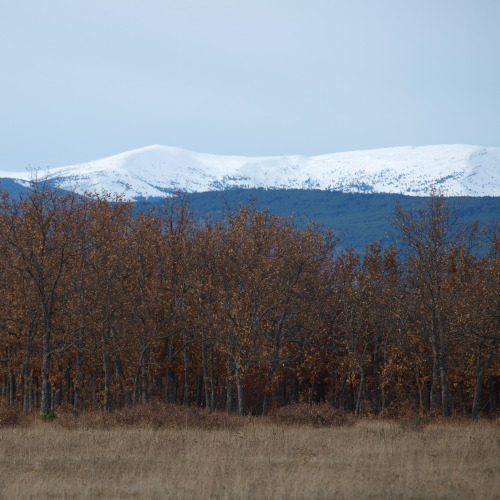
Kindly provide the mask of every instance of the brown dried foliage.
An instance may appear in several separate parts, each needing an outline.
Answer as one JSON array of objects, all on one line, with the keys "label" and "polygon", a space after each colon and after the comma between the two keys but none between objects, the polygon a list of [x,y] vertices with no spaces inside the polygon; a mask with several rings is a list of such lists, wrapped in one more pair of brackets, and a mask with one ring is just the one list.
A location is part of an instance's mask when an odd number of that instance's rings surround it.
[{"label": "brown dried foliage", "polygon": [[[274,407],[274,417],[296,424],[337,425],[343,422],[342,409],[361,417],[381,415],[403,418],[435,412],[449,415],[494,415],[500,406],[500,242],[500,226],[489,234],[488,251],[481,259],[471,252],[471,245],[481,242],[478,231],[461,231],[445,200],[434,193],[423,210],[397,210],[394,224],[407,253],[372,243],[361,256],[349,250],[337,254],[335,236],[315,226],[298,227],[295,221],[257,210],[251,205],[227,213],[222,221],[196,222],[183,199],[169,198],[163,208],[135,217],[133,207],[117,199],[88,195],[82,197],[55,192],[40,185],[15,201],[0,193],[0,400],[28,412],[47,413],[51,408],[61,416],[59,426],[88,421],[88,425],[199,426],[208,428],[235,425],[218,410],[241,415],[264,415]],[[177,406],[141,406],[144,401],[164,401]],[[4,422],[15,422],[15,413],[4,409]],[[307,401],[309,405],[278,409],[298,401]],[[71,413],[80,414],[82,419],[72,420]]]}]

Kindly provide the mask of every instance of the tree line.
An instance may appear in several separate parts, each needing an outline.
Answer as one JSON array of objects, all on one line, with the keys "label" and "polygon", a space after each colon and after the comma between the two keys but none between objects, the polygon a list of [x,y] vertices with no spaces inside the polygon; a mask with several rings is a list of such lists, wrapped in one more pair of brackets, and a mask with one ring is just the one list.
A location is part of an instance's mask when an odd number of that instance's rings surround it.
[{"label": "tree line", "polygon": [[244,414],[266,414],[274,407],[300,402],[323,402],[359,415],[399,412],[437,411],[448,417],[454,412],[471,415],[492,414],[500,408],[500,228],[462,227],[444,197],[433,192],[424,208],[406,210],[396,205],[392,224],[399,244],[385,248],[375,241],[360,255],[351,250],[337,251],[335,234],[313,224],[300,229],[292,218],[278,217],[251,205],[228,211],[222,220],[196,219],[182,196],[167,198],[162,206],[139,214],[131,203],[104,195],[63,193],[40,182],[34,182],[31,190],[14,199],[2,191],[0,201],[0,399],[3,404],[16,405],[26,413],[35,407],[43,416],[53,409],[71,409],[75,415],[86,409],[110,410],[149,401],[162,401]]}]

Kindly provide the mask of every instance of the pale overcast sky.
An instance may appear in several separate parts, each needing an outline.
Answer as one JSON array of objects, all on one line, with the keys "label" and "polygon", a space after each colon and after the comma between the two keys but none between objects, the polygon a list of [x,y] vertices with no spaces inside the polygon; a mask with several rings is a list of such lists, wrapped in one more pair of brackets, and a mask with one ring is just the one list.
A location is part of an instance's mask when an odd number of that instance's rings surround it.
[{"label": "pale overcast sky", "polygon": [[461,143],[500,147],[500,0],[266,0],[4,0],[0,16],[0,170],[54,167],[84,162],[152,144],[172,145],[198,152],[255,156],[294,154],[309,155],[394,146]]}]

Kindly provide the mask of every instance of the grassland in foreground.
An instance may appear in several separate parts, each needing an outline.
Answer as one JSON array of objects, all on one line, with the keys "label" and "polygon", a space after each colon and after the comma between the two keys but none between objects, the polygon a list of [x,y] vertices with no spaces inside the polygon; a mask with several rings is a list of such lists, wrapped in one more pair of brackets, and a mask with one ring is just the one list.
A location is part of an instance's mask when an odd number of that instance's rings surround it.
[{"label": "grassland in foreground", "polygon": [[0,498],[225,498],[229,499],[264,498],[301,499],[330,498],[500,498],[500,427],[487,421],[477,423],[439,422],[423,426],[401,425],[401,421],[365,420],[339,427],[321,427],[284,425],[258,419],[220,429],[118,425],[67,425],[61,420],[52,423],[32,421],[27,425],[0,428]]},{"label": "grassland in foreground", "polygon": [[0,498],[287,498],[500,498],[500,426],[492,421],[431,421],[429,417],[394,420],[356,420],[349,414],[323,406],[299,405],[279,410],[272,417],[243,419],[220,412],[211,413],[200,409],[158,404],[149,404],[116,411],[108,415],[97,412],[86,413],[75,420],[68,411],[53,422],[43,422],[36,416],[25,417],[12,407],[0,407]]}]

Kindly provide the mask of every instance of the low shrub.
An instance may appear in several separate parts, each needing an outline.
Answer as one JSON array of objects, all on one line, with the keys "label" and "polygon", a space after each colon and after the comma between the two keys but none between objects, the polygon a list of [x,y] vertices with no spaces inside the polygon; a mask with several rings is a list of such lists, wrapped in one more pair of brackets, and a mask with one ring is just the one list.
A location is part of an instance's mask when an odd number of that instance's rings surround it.
[{"label": "low shrub", "polygon": [[23,426],[27,424],[27,419],[21,409],[15,406],[2,404],[0,407],[0,427]]},{"label": "low shrub", "polygon": [[377,417],[385,419],[408,419],[414,417],[415,415],[419,415],[419,409],[415,405],[414,401],[404,401],[404,400],[397,403],[393,403],[381,410],[377,416]]},{"label": "low shrub", "polygon": [[120,409],[109,414],[109,418],[110,424],[132,426],[145,426],[157,428],[163,427],[184,428],[225,429],[239,427],[245,422],[236,416],[229,416],[225,412],[219,411],[210,412],[209,410],[196,407],[186,407],[174,404],[154,403],[150,403],[128,408]]},{"label": "low shrub", "polygon": [[51,422],[58,419],[58,416],[53,409],[49,409],[49,411],[41,416],[42,421],[47,422]]},{"label": "low shrub", "polygon": [[154,402],[115,410],[108,413],[103,413],[98,411],[82,412],[76,419],[69,413],[60,416],[58,424],[66,428],[82,427],[91,428],[104,428],[117,426],[130,427],[171,428],[231,429],[241,427],[246,420],[235,416],[230,416],[221,411],[210,412],[206,409],[195,407],[184,407],[179,405]]},{"label": "low shrub", "polygon": [[400,426],[402,430],[420,431],[424,430],[431,422],[432,420],[430,416],[415,416],[409,419],[402,419],[400,422]]}]

